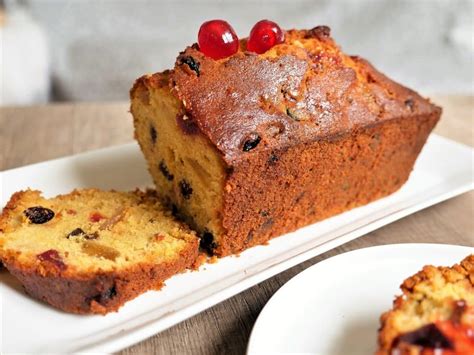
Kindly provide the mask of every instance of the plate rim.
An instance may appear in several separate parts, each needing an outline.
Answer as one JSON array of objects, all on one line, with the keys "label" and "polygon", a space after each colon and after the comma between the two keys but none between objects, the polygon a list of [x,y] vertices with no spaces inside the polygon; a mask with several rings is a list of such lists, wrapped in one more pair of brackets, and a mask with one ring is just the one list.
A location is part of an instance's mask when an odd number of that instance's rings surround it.
[{"label": "plate rim", "polygon": [[[267,301],[261,310],[252,328],[246,349],[246,355],[254,355],[258,353],[250,348],[255,345],[255,342],[257,329],[263,318],[268,314],[269,310],[277,301],[277,295],[291,288],[293,284],[318,268],[325,267],[329,264],[337,262],[342,259],[359,254],[383,253],[383,250],[397,248],[403,249],[414,248],[428,248],[439,251],[441,249],[446,249],[446,248],[459,250],[459,252],[463,251],[474,253],[474,247],[465,245],[461,245],[438,243],[415,243],[396,243],[370,246],[347,251],[327,258],[303,270],[284,283]],[[444,267],[449,265],[440,265]],[[410,275],[405,276],[409,277]]]}]

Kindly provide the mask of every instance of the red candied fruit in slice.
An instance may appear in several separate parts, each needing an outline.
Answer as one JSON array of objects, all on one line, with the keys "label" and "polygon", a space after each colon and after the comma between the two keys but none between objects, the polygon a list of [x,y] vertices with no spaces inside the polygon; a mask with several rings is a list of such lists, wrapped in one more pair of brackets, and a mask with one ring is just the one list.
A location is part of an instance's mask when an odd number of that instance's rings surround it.
[{"label": "red candied fruit in slice", "polygon": [[40,261],[47,262],[51,263],[59,269],[61,270],[65,270],[67,266],[66,265],[63,261],[57,250],[51,249],[37,255],[37,257]]},{"label": "red candied fruit in slice", "polygon": [[98,212],[93,212],[89,217],[89,219],[90,221],[95,223],[100,221],[101,220],[107,218]]},{"label": "red candied fruit in slice", "polygon": [[239,48],[239,40],[234,30],[230,25],[230,24],[223,20],[212,20],[203,23],[199,29],[198,38],[199,50],[207,56],[216,60],[228,57],[236,53]]},{"label": "red candied fruit in slice", "polygon": [[276,45],[284,42],[284,33],[280,27],[274,22],[267,20],[261,20],[255,24],[251,31],[247,44],[247,50],[258,54],[262,54]]},{"label": "red candied fruit in slice", "polygon": [[434,323],[440,331],[449,339],[451,340],[454,346],[455,350],[459,351],[459,354],[474,354],[474,327],[469,325],[463,324],[450,320],[446,321],[438,321]]}]

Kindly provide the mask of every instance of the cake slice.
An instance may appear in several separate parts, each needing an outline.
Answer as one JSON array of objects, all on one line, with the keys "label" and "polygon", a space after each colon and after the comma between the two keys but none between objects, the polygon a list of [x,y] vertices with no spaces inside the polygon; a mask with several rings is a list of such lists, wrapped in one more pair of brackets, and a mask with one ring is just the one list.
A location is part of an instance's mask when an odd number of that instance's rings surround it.
[{"label": "cake slice", "polygon": [[463,355],[474,354],[474,253],[464,259],[461,263],[450,267],[443,267],[425,266],[420,272],[404,281],[401,287],[403,294],[395,299],[393,309],[382,315],[379,336],[379,346],[378,355],[418,355],[427,354]]},{"label": "cake slice", "polygon": [[127,301],[150,289],[160,289],[167,278],[186,269],[194,263],[198,254],[198,237],[183,224],[174,220],[169,211],[163,208],[153,191],[142,192],[138,191],[128,193],[87,189],[49,199],[43,198],[39,191],[30,190],[14,193],[0,217],[0,259],[13,276],[19,280],[30,295],[67,312],[104,314],[111,311],[115,311]]},{"label": "cake slice", "polygon": [[237,253],[251,246],[264,243],[271,238],[391,194],[405,183],[428,136],[440,117],[441,109],[411,90],[387,78],[363,58],[345,55],[331,38],[327,27],[320,26],[310,30],[286,30],[284,41],[261,55],[246,51],[246,39],[242,40],[238,51],[225,59],[215,60],[204,55],[196,44],[180,53],[172,70],[140,77],[131,90],[131,111],[134,120],[135,134],[147,161],[159,194],[171,206],[200,234],[202,247],[219,256]]}]

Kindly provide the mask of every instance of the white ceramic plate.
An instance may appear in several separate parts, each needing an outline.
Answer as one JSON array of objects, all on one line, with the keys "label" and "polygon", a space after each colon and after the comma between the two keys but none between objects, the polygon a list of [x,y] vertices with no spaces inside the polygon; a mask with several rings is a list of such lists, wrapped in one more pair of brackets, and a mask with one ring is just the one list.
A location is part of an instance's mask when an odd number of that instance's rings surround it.
[{"label": "white ceramic plate", "polygon": [[[472,189],[472,171],[473,149],[437,136],[431,136],[421,155],[409,180],[401,190],[391,196],[272,240],[267,246],[258,246],[244,252],[238,257],[223,258],[216,264],[204,265],[200,271],[178,275],[167,281],[167,286],[160,292],[151,291],[126,304],[119,312],[103,316],[80,316],[63,313],[26,296],[18,282],[5,272],[0,272],[1,324],[0,350],[6,353],[26,352],[31,353],[92,351],[113,352],[129,346],[171,326],[274,275],[308,259],[421,209]],[[143,157],[136,144],[128,144],[11,170],[0,173],[1,207],[5,204],[13,192],[29,187],[42,190],[47,197],[67,192],[76,187],[93,187],[128,190],[151,185]]]},{"label": "white ceramic plate", "polygon": [[280,288],[262,310],[252,331],[248,347],[247,355],[285,353],[329,355],[362,355],[373,354],[376,349],[376,341],[380,315],[391,308],[394,296],[401,293],[399,286],[403,280],[417,272],[426,264],[450,266],[474,252],[474,248],[439,244],[395,244],[361,249],[332,257],[310,267],[293,278]]}]

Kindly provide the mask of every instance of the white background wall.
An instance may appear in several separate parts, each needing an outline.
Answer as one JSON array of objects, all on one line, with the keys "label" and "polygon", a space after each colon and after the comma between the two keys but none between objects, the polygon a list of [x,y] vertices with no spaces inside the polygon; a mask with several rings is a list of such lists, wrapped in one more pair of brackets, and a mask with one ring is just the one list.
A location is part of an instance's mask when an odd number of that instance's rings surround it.
[{"label": "white background wall", "polygon": [[113,1],[85,0],[70,1],[52,0],[23,0],[30,12],[44,29],[49,43],[53,81],[53,98],[61,100],[106,100],[127,99],[129,89],[134,79],[144,73],[158,71],[172,66],[178,52],[196,40],[198,28],[203,21],[214,18],[222,18],[231,22],[240,37],[246,36],[254,23],[263,18],[272,19],[285,28],[309,28],[321,24],[330,25],[333,36],[346,52],[363,56],[388,75],[424,93],[473,93],[473,1],[467,0],[372,0],[350,1],[321,0],[267,1],[230,0],[220,1],[201,0],[173,1],[117,0]]}]

